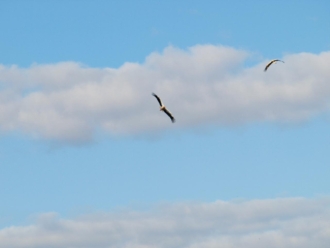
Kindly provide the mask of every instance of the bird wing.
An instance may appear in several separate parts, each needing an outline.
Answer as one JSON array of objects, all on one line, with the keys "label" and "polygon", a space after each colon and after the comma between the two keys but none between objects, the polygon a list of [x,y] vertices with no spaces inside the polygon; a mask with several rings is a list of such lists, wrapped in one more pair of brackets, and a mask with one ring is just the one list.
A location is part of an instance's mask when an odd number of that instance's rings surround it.
[{"label": "bird wing", "polygon": [[275,62],[274,60],[273,60],[269,62],[266,66],[264,70],[264,71],[268,71],[267,70],[271,64]]},{"label": "bird wing", "polygon": [[154,93],[152,93],[152,94],[158,101],[160,105],[160,106],[164,106],[163,105],[160,98]]},{"label": "bird wing", "polygon": [[171,111],[168,111],[165,107],[164,111],[170,118],[173,123],[175,122],[175,118],[173,116],[170,112]]},{"label": "bird wing", "polygon": [[284,61],[277,59],[273,59],[275,60],[271,60],[266,66],[264,70],[264,71],[268,71],[267,70],[271,64],[273,64],[275,62],[279,61],[284,63]]}]

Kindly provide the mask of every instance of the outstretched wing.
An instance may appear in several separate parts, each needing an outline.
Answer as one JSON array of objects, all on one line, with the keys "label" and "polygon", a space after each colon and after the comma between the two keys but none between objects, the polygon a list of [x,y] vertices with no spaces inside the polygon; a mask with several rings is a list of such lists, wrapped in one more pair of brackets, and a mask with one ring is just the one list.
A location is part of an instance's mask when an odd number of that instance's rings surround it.
[{"label": "outstretched wing", "polygon": [[271,65],[275,62],[279,62],[277,61],[285,63],[284,62],[284,61],[277,59],[273,59],[275,60],[271,60],[266,66],[264,70],[264,71],[268,71],[267,70],[270,66]]},{"label": "outstretched wing", "polygon": [[164,111],[170,118],[173,124],[175,121],[175,119],[171,113],[165,108]]},{"label": "outstretched wing", "polygon": [[160,105],[160,106],[164,106],[163,105],[160,98],[154,93],[152,93],[152,94],[158,101]]}]

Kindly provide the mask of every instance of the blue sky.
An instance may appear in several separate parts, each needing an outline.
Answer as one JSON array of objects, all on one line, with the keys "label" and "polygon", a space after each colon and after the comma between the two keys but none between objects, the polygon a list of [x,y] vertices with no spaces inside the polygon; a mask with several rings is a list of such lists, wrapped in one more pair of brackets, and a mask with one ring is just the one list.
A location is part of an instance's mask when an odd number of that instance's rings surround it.
[{"label": "blue sky", "polygon": [[[118,209],[140,210],[163,204],[189,204],[193,202],[212,204],[217,201],[231,202],[240,199],[253,202],[260,200],[286,198],[284,205],[290,208],[290,201],[299,197],[313,206],[324,206],[321,199],[329,197],[329,100],[330,95],[328,66],[330,61],[330,3],[326,1],[256,1],[252,2],[232,1],[73,1],[0,1],[0,8],[0,163],[0,235],[0,242],[7,247],[38,247],[34,244],[17,244],[7,234],[7,227],[39,226],[33,215],[43,220],[50,213],[55,213],[66,221],[82,215],[100,213],[115,214]],[[160,112],[156,101],[150,94],[155,90],[178,120],[174,125]],[[273,65],[267,73],[262,72],[265,63],[274,58],[284,59],[286,63]],[[90,241],[90,247],[106,247],[112,243],[108,240],[101,244]],[[322,207],[325,219],[329,217],[328,207]],[[315,245],[312,240],[299,245]],[[161,247],[177,247],[165,243]],[[133,242],[130,247],[139,247]]]}]

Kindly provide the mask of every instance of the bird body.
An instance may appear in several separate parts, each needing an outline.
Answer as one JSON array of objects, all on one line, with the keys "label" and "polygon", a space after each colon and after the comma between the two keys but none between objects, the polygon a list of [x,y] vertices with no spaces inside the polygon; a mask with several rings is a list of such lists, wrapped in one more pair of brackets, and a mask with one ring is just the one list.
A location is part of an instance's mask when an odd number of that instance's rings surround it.
[{"label": "bird body", "polygon": [[160,111],[162,111],[167,114],[170,118],[173,124],[175,121],[175,119],[169,110],[167,110],[167,109],[163,103],[162,102],[160,98],[154,93],[151,94],[156,98],[160,105]]},{"label": "bird body", "polygon": [[277,61],[284,63],[284,61],[278,59],[274,59],[270,61],[266,66],[264,70],[264,71],[268,71],[267,70],[270,66],[271,65],[274,63],[279,62]]}]

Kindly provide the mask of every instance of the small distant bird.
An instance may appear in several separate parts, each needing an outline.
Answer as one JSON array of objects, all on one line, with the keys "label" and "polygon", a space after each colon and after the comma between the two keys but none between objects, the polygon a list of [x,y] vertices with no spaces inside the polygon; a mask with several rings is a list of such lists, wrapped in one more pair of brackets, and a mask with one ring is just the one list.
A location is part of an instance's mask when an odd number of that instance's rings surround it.
[{"label": "small distant bird", "polygon": [[275,60],[271,60],[266,66],[264,70],[264,71],[268,71],[267,70],[270,66],[271,65],[274,63],[279,62],[277,61],[285,63],[284,62],[284,61],[277,59],[273,59]]},{"label": "small distant bird", "polygon": [[173,124],[175,121],[175,119],[171,113],[166,109],[165,104],[164,106],[160,98],[154,93],[152,93],[152,94],[158,101],[160,105],[160,111],[162,111],[166,113],[170,118]]}]

